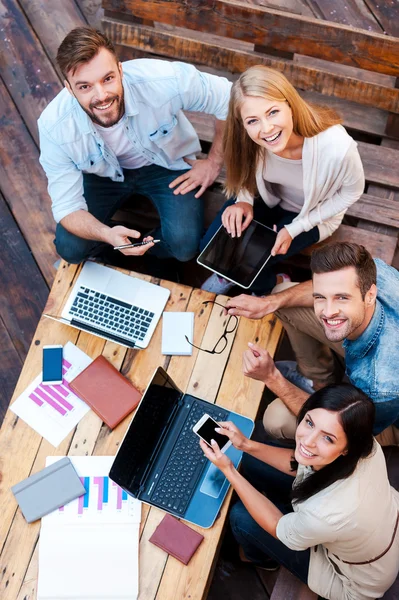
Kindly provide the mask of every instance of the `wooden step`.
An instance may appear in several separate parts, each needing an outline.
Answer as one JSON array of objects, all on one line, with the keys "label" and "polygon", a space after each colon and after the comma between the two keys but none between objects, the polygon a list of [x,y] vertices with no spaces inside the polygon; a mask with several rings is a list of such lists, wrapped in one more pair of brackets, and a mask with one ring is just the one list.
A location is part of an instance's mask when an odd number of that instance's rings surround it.
[{"label": "wooden step", "polygon": [[270,600],[318,600],[318,595],[310,590],[307,585],[303,583],[296,577],[283,567],[281,567],[278,577],[271,596]]},{"label": "wooden step", "polygon": [[305,249],[300,253],[305,255],[310,256],[313,250],[318,247],[323,246],[331,242],[348,242],[360,244],[366,247],[373,257],[381,258],[388,264],[392,263],[393,258],[395,251],[397,242],[397,238],[379,233],[345,225],[341,225],[328,239]]}]

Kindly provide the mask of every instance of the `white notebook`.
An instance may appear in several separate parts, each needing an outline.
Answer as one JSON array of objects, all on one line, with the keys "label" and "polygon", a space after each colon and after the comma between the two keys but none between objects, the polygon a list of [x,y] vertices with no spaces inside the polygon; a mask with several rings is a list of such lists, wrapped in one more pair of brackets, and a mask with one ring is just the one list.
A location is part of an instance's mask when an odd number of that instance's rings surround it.
[{"label": "white notebook", "polygon": [[[70,458],[86,489],[86,494],[51,513],[43,518],[39,543],[39,561],[38,600],[136,600],[138,595],[138,559],[139,531],[141,516],[141,503],[130,496],[108,478],[108,473],[115,457],[87,456]],[[47,464],[51,464],[60,457],[47,457]]]},{"label": "white notebook", "polygon": [[162,331],[162,354],[167,355],[192,355],[193,348],[186,339],[185,335],[190,342],[193,342],[194,326],[194,312],[163,312]]}]

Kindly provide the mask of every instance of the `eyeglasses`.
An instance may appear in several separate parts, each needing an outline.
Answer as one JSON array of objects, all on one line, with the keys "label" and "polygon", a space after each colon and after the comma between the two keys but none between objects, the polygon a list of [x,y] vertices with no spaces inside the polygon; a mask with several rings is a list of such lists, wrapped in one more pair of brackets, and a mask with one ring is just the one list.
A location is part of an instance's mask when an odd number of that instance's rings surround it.
[{"label": "eyeglasses", "polygon": [[[205,349],[197,346],[190,342],[187,336],[185,336],[186,341],[192,346],[197,349],[211,354],[221,354],[226,348],[228,343],[227,334],[233,333],[236,329],[238,325],[238,317],[234,315],[229,315],[225,328],[223,333],[216,343],[212,350]],[[221,307],[224,309],[226,307],[214,301],[204,301],[203,304],[214,304]]]}]

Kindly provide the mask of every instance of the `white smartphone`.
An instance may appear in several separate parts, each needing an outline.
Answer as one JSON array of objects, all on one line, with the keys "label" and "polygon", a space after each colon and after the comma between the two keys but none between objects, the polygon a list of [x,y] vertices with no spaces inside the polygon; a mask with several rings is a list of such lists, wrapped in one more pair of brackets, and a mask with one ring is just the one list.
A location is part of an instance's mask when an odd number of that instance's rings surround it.
[{"label": "white smartphone", "polygon": [[42,381],[43,385],[53,385],[62,383],[62,371],[63,349],[62,345],[47,345],[43,347],[43,356]]},{"label": "white smartphone", "polygon": [[220,424],[218,423],[212,418],[207,414],[204,414],[198,422],[194,425],[193,430],[197,435],[211,447],[211,439],[215,440],[219,447],[221,452],[225,452],[230,446],[231,442],[226,436],[215,431],[215,428],[219,428]]}]

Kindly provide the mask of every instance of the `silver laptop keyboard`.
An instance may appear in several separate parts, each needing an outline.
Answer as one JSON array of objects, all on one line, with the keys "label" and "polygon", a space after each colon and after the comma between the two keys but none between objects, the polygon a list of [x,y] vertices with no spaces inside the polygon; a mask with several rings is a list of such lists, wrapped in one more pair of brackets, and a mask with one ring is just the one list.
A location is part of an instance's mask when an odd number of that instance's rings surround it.
[{"label": "silver laptop keyboard", "polygon": [[73,318],[98,327],[102,330],[130,339],[141,341],[143,340],[154,317],[154,313],[144,309],[127,303],[81,285],[73,303],[70,309],[70,313]]}]

